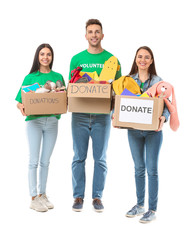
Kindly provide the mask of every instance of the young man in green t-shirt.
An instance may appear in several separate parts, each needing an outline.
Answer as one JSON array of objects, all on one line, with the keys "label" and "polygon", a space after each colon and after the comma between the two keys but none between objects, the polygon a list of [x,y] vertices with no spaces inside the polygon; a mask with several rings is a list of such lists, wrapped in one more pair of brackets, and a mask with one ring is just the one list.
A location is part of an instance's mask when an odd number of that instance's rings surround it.
[{"label": "young man in green t-shirt", "polygon": [[[72,164],[73,195],[75,199],[73,206],[73,211],[81,211],[83,207],[85,188],[85,162],[87,155],[89,138],[90,136],[92,140],[94,164],[93,187],[92,195],[93,201],[93,206],[95,210],[100,212],[103,211],[104,207],[101,201],[103,191],[107,172],[106,158],[106,154],[110,132],[111,120],[110,114],[98,114],[76,113],[72,113],[72,128],[73,142],[74,156]],[[69,81],[71,78],[71,71],[79,66],[83,67],[82,71],[87,72],[92,72],[96,71],[100,76],[105,60],[106,61],[113,55],[102,48],[101,43],[104,36],[102,29],[102,25],[98,19],[89,19],[86,24],[86,34],[85,36],[89,44],[88,49],[83,51],[72,57],[70,65]],[[121,68],[116,74],[115,80],[121,76]]]}]

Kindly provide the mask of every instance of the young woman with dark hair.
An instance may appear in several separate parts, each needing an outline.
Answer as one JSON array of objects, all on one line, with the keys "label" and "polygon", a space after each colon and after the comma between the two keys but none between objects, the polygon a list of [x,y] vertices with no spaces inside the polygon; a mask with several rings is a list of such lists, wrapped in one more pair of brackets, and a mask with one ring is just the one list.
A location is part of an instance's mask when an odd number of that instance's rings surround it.
[{"label": "young woman with dark hair", "polygon": [[136,62],[136,59],[139,58],[139,59],[142,58],[141,54],[138,52],[141,50],[147,51],[150,54],[146,56],[147,60],[149,57],[151,60],[151,65],[150,63],[148,70],[147,68],[147,73],[151,75],[152,77],[152,75],[156,75],[157,76],[155,65],[154,56],[152,51],[149,47],[145,46],[141,47],[136,51],[136,53],[132,67],[130,72],[129,75],[132,75],[138,73],[138,66]]},{"label": "young woman with dark hair", "polygon": [[[24,111],[24,105],[22,104],[21,91],[21,87],[16,97],[16,101],[18,101],[17,107],[21,112],[23,116],[26,116],[28,142],[29,142],[30,159],[29,160],[29,170],[28,174],[30,195],[32,199],[31,203],[30,208],[41,212],[46,211],[54,207],[52,203],[48,199],[46,195],[46,188],[50,158],[56,142],[58,130],[58,120],[60,119],[60,115],[33,115],[27,116]],[[41,44],[37,49],[35,55],[32,67],[30,73],[25,78],[21,86],[27,86],[36,83],[43,85],[49,80],[56,83],[57,80],[60,80],[65,85],[62,75],[56,72],[52,71],[52,67],[54,55],[52,48],[49,44]],[[39,193],[37,190],[37,174],[38,164],[39,166]],[[41,157],[39,157],[40,150],[41,148]]]},{"label": "young woman with dark hair", "polygon": [[[137,203],[131,210],[127,212],[126,217],[133,217],[144,214],[139,222],[146,223],[150,222],[156,218],[155,213],[157,209],[158,195],[158,161],[160,149],[162,144],[163,136],[162,131],[163,123],[168,120],[169,114],[168,110],[165,106],[162,116],[160,118],[160,122],[159,127],[157,131],[145,131],[132,129],[128,129],[128,139],[131,152],[135,167],[135,177],[136,187]],[[136,53],[132,67],[130,72],[130,76],[137,82],[141,89],[142,93],[146,91],[150,87],[163,79],[157,76],[153,54],[150,48],[145,46],[139,48]],[[146,169],[148,176],[149,206],[149,210],[145,213],[144,205],[145,191],[145,175]]]},{"label": "young woman with dark hair", "polygon": [[43,43],[45,44],[41,44],[37,49],[35,53],[34,60],[32,66],[32,67],[29,74],[34,73],[32,72],[37,72],[40,68],[40,64],[41,66],[39,59],[39,54],[41,55],[44,54],[39,52],[44,48],[48,48],[50,51],[50,55],[52,56],[51,60],[49,64],[49,69],[52,69],[52,67],[54,59],[54,53],[52,48],[49,44]]}]

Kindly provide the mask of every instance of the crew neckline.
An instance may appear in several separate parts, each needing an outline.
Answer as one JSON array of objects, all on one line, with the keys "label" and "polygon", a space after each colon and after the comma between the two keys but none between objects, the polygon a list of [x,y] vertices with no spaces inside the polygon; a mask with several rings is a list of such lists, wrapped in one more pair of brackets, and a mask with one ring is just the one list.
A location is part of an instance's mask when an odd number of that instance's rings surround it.
[{"label": "crew neckline", "polygon": [[90,53],[87,48],[86,51],[89,55],[99,55],[105,52],[105,49],[103,49],[103,51],[99,53]]},{"label": "crew neckline", "polygon": [[46,73],[40,72],[38,69],[38,73],[41,74],[49,74],[53,71],[51,70],[50,72]]}]

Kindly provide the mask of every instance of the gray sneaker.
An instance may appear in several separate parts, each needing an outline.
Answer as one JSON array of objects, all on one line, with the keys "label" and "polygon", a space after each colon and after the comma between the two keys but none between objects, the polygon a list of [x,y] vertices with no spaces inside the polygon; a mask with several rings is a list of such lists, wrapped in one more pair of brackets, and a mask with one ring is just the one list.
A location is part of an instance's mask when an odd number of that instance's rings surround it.
[{"label": "gray sneaker", "polygon": [[155,212],[151,210],[150,210],[148,211],[147,211],[139,221],[139,222],[144,223],[148,223],[156,219]]},{"label": "gray sneaker", "polygon": [[46,205],[41,201],[40,197],[36,196],[31,202],[30,208],[39,212],[44,212],[48,211],[48,209]]},{"label": "gray sneaker", "polygon": [[136,216],[138,216],[144,214],[145,210],[144,207],[141,207],[137,205],[136,204],[133,208],[126,213],[126,217],[131,217],[132,218]]}]

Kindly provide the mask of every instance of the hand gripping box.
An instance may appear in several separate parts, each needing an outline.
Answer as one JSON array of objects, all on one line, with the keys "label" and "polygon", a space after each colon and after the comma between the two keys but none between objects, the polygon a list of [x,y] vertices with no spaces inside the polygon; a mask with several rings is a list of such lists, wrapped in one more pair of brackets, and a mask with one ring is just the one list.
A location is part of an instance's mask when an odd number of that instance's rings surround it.
[{"label": "hand gripping box", "polygon": [[129,96],[116,95],[115,98],[115,110],[113,122],[113,125],[117,127],[128,128],[130,128],[142,130],[157,130],[159,126],[159,119],[163,112],[164,104],[164,99],[160,98],[135,97]]},{"label": "hand gripping box", "polygon": [[68,98],[68,110],[69,112],[90,113],[100,113],[109,114],[111,110],[111,105],[112,91],[111,84],[107,84],[85,83],[69,83],[67,92]]},{"label": "hand gripping box", "polygon": [[22,102],[24,105],[24,110],[27,115],[36,115],[55,114],[59,114],[66,113],[67,111],[67,95],[66,91],[59,92],[39,93],[34,93],[30,92],[26,93],[22,90]]}]

